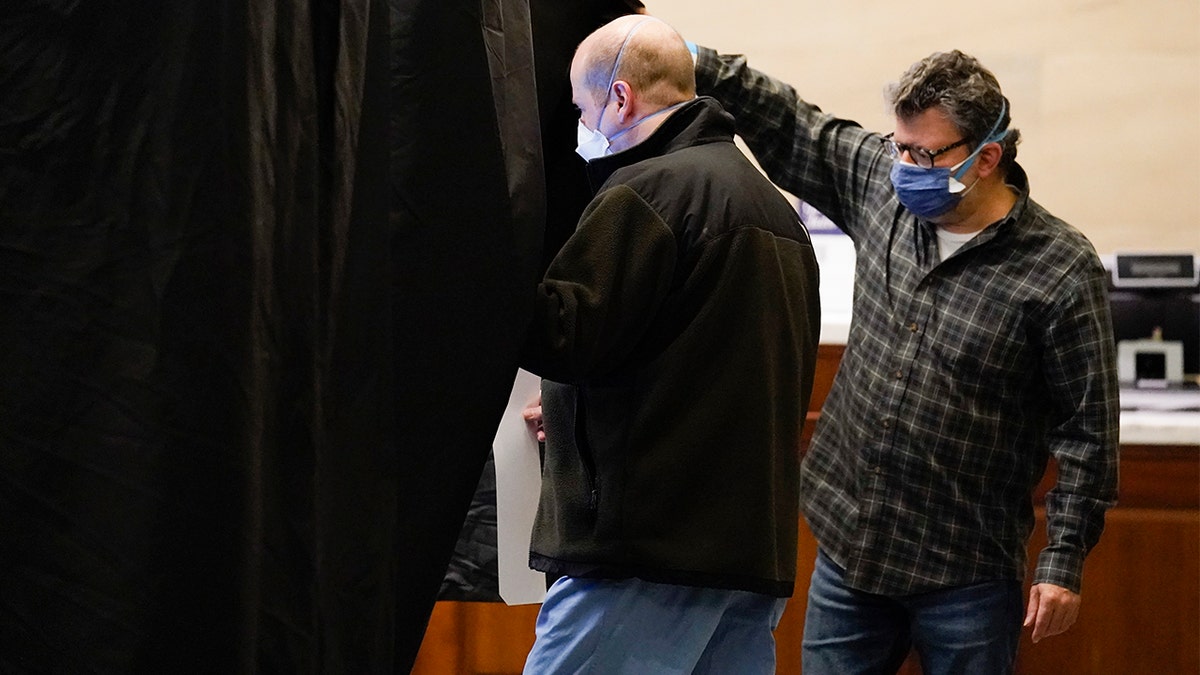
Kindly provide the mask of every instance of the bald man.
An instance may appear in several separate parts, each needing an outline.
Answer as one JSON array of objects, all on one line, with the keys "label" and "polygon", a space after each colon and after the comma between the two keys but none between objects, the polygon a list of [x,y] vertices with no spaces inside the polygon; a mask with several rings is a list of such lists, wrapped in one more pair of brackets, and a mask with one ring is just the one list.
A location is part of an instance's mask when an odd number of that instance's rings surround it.
[{"label": "bald man", "polygon": [[811,387],[819,329],[818,272],[811,243],[793,208],[733,144],[733,121],[712,98],[696,98],[691,54],[677,33],[659,20],[637,15],[619,18],[583,40],[570,67],[573,101],[580,111],[579,150],[596,194],[540,284],[525,366],[542,377],[546,450],[542,489],[530,554],[531,566],[556,579],[543,604],[525,673],[774,673],[775,647],[772,633],[793,590],[798,522],[798,445]]}]

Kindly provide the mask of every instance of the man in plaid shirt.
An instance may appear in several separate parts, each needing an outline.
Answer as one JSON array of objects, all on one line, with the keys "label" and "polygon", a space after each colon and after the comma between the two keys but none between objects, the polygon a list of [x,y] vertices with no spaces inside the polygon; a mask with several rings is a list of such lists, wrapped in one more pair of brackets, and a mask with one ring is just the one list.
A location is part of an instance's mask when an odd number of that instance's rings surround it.
[{"label": "man in plaid shirt", "polygon": [[[887,93],[897,122],[893,134],[880,135],[820,111],[788,86],[748,67],[744,58],[697,48],[697,93],[714,96],[735,116],[738,132],[773,181],[826,214],[852,238],[857,254],[853,320],[845,354],[802,467],[801,504],[820,548],[809,596],[803,653],[805,675],[895,672],[914,645],[927,673],[1011,673],[1023,622],[1035,641],[1065,631],[1078,616],[1083,559],[1100,537],[1106,510],[1115,503],[1117,482],[1118,391],[1105,270],[1085,236],[1030,199],[1027,176],[1015,160],[1019,131],[1010,127],[1009,106],[993,74],[961,52],[937,53],[913,65]],[[1034,524],[1032,493],[1053,455],[1059,480],[1045,500],[1049,545],[1039,554],[1027,605],[1021,606],[1027,542]]]}]

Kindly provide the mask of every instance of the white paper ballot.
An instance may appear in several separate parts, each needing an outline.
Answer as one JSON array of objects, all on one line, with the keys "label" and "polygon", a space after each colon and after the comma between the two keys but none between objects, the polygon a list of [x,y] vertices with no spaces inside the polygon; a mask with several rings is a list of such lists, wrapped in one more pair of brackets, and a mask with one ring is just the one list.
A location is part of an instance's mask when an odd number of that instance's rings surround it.
[{"label": "white paper ballot", "polygon": [[503,417],[499,425],[493,446],[496,484],[497,529],[499,593],[507,605],[541,603],[545,595],[545,575],[528,568],[531,532],[536,512],[541,482],[541,471],[536,436],[522,416],[522,411],[537,399],[540,393],[540,378],[524,370],[519,370]]}]

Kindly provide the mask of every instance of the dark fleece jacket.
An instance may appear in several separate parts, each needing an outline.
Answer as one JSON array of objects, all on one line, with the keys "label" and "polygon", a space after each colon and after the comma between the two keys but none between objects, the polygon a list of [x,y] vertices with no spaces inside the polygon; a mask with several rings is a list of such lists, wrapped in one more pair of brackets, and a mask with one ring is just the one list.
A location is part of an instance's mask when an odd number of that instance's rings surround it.
[{"label": "dark fleece jacket", "polygon": [[525,366],[542,377],[546,453],[542,491],[531,546],[531,566],[551,574],[609,578],[638,577],[650,581],[753,591],[783,597],[792,593],[796,566],[799,439],[810,393],[819,331],[818,271],[811,243],[793,208],[733,144],[733,120],[714,100],[702,97],[679,108],[642,144],[588,164],[597,194],[540,284]]}]

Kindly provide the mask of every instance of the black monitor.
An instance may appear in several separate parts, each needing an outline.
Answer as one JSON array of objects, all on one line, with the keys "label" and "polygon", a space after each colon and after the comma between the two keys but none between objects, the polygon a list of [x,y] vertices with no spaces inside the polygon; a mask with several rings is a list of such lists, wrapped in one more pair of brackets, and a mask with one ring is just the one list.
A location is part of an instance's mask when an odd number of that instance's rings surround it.
[{"label": "black monitor", "polygon": [[1183,347],[1183,369],[1186,376],[1200,374],[1200,289],[1167,289],[1140,288],[1136,289],[1110,289],[1114,335],[1117,341],[1125,340],[1148,339],[1159,329],[1163,340],[1181,342]]}]

